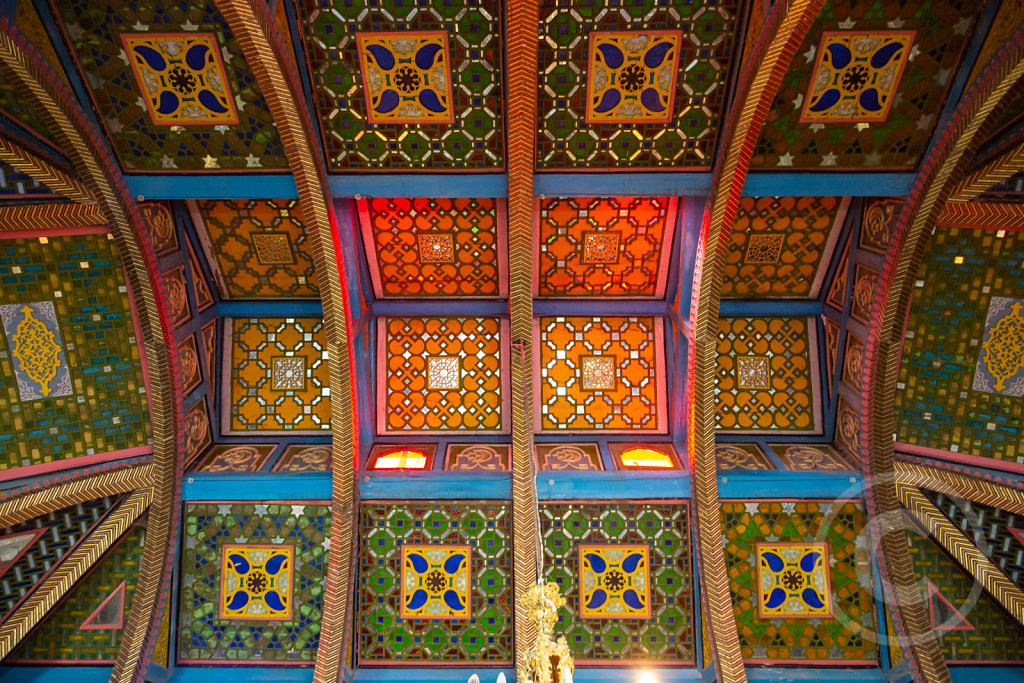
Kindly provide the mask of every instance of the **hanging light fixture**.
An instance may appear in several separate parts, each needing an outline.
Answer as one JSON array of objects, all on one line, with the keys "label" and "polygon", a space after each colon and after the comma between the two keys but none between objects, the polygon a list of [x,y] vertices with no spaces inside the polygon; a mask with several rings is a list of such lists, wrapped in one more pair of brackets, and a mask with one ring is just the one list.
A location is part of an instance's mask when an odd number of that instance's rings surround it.
[{"label": "hanging light fixture", "polygon": [[536,623],[537,631],[536,641],[527,651],[517,670],[517,680],[526,683],[573,683],[574,663],[564,636],[559,636],[556,641],[553,635],[554,625],[558,621],[557,610],[565,605],[565,599],[561,596],[558,585],[552,582],[544,584],[539,582],[520,597],[519,604],[528,611],[528,618]]}]

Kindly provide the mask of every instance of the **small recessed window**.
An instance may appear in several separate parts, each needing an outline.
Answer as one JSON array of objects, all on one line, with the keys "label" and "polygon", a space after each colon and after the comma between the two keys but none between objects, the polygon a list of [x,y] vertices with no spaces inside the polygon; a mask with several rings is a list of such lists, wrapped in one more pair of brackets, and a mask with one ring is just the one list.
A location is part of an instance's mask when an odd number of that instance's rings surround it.
[{"label": "small recessed window", "polygon": [[395,469],[417,469],[421,470],[426,468],[428,460],[428,456],[425,452],[413,449],[396,449],[379,453],[373,462],[372,469],[378,470]]},{"label": "small recessed window", "polygon": [[669,470],[679,469],[680,465],[672,444],[659,444],[632,446],[616,444],[609,444],[610,450],[622,469]]}]

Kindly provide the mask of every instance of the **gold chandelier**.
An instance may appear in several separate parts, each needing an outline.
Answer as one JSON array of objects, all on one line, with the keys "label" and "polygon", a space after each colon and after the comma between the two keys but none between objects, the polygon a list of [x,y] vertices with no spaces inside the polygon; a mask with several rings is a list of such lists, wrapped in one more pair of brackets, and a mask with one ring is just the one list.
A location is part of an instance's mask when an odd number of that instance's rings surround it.
[{"label": "gold chandelier", "polygon": [[558,621],[557,610],[565,605],[565,599],[561,595],[557,584],[551,582],[544,584],[539,582],[520,597],[519,604],[527,610],[527,617],[537,625],[537,639],[527,651],[519,663],[516,680],[526,683],[573,683],[574,663],[563,635],[556,640],[553,635],[554,625]]}]

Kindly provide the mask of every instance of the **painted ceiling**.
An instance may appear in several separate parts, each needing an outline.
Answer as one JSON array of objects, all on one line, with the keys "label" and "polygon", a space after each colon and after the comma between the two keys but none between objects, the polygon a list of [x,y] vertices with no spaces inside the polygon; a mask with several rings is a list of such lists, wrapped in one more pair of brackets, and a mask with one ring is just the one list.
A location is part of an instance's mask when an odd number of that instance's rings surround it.
[{"label": "painted ceiling", "polygon": [[[341,660],[382,680],[512,675],[524,645],[516,601],[533,564],[566,602],[555,625],[583,680],[598,667],[649,667],[668,679],[732,680],[723,665],[785,680],[842,680],[846,672],[914,681],[921,653],[898,638],[912,629],[963,676],[1022,666],[1024,431],[1024,158],[1021,86],[1015,84],[952,169],[942,195],[927,194],[950,132],[1020,38],[1024,4],[1016,0],[831,1],[797,22],[793,3],[540,0],[526,22],[519,0],[277,0],[271,3],[144,0],[0,1],[0,29],[34,45],[0,49],[0,661],[5,667],[86,665],[105,675],[119,658],[135,657],[153,681],[311,676]],[[887,550],[878,543],[874,472],[890,463],[908,547],[902,568],[921,593],[914,609],[892,599]],[[776,79],[763,74],[765,28],[778,21],[795,34]],[[71,120],[66,124],[8,62],[19,49]],[[912,254],[908,213],[925,194],[936,208]],[[890,364],[879,370],[880,331],[905,321]],[[737,647],[710,641],[723,624],[736,624]],[[906,306],[882,316],[904,274]],[[763,87],[763,112],[741,109]]]}]

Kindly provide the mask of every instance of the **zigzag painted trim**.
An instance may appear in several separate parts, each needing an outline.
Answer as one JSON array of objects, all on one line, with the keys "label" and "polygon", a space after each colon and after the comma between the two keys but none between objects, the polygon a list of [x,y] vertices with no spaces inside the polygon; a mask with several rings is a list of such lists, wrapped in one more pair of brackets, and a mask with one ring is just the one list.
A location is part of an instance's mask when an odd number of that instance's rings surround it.
[{"label": "zigzag painted trim", "polygon": [[83,183],[31,152],[4,137],[0,137],[0,160],[40,182],[53,191],[75,202],[86,203],[95,203],[95,198]]},{"label": "zigzag painted trim", "polygon": [[[989,189],[1012,176],[1018,171],[1024,167],[1024,142],[1003,153],[966,177],[957,184],[948,202],[965,202],[973,200]],[[952,207],[947,206],[947,210]]]},{"label": "zigzag painted trim", "polygon": [[106,225],[106,219],[96,204],[54,203],[14,203],[0,206],[0,231],[35,230],[62,228],[101,226]]},{"label": "zigzag painted trim", "polygon": [[1024,486],[1019,483],[969,472],[955,466],[929,466],[906,460],[898,456],[895,465],[896,479],[898,483],[934,491],[997,508],[1019,515],[1024,515]]},{"label": "zigzag painted trim", "polygon": [[[936,225],[944,227],[1019,231],[1024,230],[1024,208],[1021,204],[1005,203],[975,202],[971,203],[947,203],[936,221]],[[1024,153],[1020,159],[1024,167]]]},{"label": "zigzag painted trim", "polygon": [[900,484],[896,489],[901,503],[921,522],[932,537],[936,539],[948,554],[975,579],[983,584],[985,589],[1019,624],[1024,625],[1024,591],[1009,579],[977,546],[972,539],[952,523],[944,513],[916,487]]},{"label": "zigzag painted trim", "polygon": [[85,574],[149,507],[153,496],[153,490],[147,487],[136,492],[120,504],[45,577],[0,627],[0,659],[7,657],[21,641],[74,586]]}]

